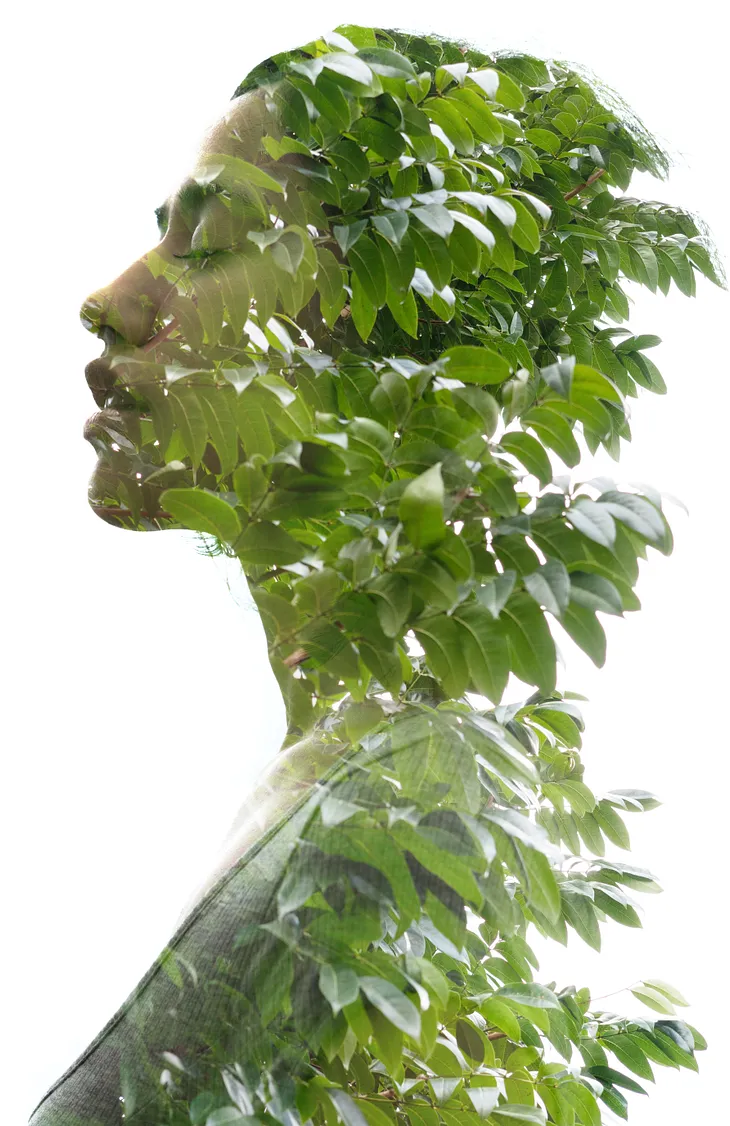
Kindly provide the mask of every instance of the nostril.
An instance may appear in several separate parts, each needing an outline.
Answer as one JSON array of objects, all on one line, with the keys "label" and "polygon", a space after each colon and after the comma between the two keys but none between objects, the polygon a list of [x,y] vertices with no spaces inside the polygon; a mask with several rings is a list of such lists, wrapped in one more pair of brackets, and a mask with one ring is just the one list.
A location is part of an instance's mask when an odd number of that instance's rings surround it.
[{"label": "nostril", "polygon": [[103,310],[100,302],[93,298],[88,298],[83,304],[80,310],[80,317],[84,328],[93,333],[98,333]]},{"label": "nostril", "polygon": [[94,298],[89,298],[84,303],[80,311],[80,317],[83,325],[87,330],[100,338],[107,347],[112,346],[117,343],[120,337],[120,333],[110,325],[106,321],[110,311],[108,303],[105,304]]},{"label": "nostril", "polygon": [[104,324],[97,327],[97,334],[102,340],[107,348],[116,344],[120,339],[119,334],[115,329],[108,325]]}]

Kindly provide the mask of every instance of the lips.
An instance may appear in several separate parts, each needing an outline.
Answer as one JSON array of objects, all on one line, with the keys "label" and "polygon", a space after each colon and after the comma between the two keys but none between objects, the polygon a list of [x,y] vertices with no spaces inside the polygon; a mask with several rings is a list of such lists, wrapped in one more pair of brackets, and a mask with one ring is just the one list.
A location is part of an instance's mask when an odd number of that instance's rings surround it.
[{"label": "lips", "polygon": [[83,431],[84,439],[93,443],[96,438],[109,438],[118,445],[133,449],[134,445],[130,436],[134,423],[138,423],[140,416],[140,411],[106,408],[91,415],[84,424]]}]

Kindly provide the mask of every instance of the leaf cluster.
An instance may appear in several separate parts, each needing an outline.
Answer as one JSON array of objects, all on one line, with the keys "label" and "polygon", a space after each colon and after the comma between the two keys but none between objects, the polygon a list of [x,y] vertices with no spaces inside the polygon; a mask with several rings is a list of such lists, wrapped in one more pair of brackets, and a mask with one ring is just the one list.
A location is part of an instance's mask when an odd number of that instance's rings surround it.
[{"label": "leaf cluster", "polygon": [[[646,134],[607,106],[584,76],[526,55],[489,55],[435,38],[347,27],[261,65],[239,89],[268,115],[255,162],[229,151],[205,157],[177,205],[191,236],[184,254],[147,254],[150,286],[167,285],[154,339],[143,353],[111,348],[115,381],[94,439],[100,458],[93,501],[107,518],[126,526],[194,528],[239,560],[249,580],[287,707],[288,745],[306,772],[278,783],[309,802],[307,820],[277,880],[270,913],[242,928],[219,979],[236,1008],[201,1054],[176,1060],[161,1086],[160,1120],[214,1126],[237,1122],[361,1126],[506,1126],[510,1123],[599,1126],[602,1105],[625,1118],[627,1091],[642,1091],[654,1064],[692,1068],[703,1038],[673,1012],[684,1001],[671,986],[649,979],[633,989],[661,1020],[628,1019],[596,1009],[587,990],[539,984],[527,926],[564,944],[570,931],[598,950],[604,921],[641,925],[631,892],[659,890],[652,874],[611,856],[630,845],[624,815],[652,808],[657,799],[640,789],[594,795],[582,778],[580,714],[573,698],[556,690],[561,630],[601,666],[607,645],[601,617],[636,612],[639,560],[673,547],[661,496],[649,487],[627,489],[607,478],[575,480],[583,452],[604,448],[616,461],[630,432],[630,399],[667,388],[651,353],[660,338],[629,333],[626,281],[694,297],[697,273],[723,285],[710,243],[686,211],[626,195],[634,170],[662,172],[661,152]],[[510,675],[536,691],[524,706],[502,704]],[[171,957],[164,967],[180,990],[192,988]],[[234,1053],[223,1030],[241,1030]]]}]

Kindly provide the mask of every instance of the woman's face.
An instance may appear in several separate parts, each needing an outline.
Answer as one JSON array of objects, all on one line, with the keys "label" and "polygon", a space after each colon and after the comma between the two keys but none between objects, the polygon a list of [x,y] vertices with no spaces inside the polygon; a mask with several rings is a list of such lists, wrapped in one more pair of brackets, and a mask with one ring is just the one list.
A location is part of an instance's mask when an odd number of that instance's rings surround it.
[{"label": "woman's face", "polygon": [[[236,244],[236,228],[246,230],[248,200],[234,199],[232,207],[211,189],[210,176],[217,166],[209,158],[221,154],[255,163],[263,134],[275,125],[261,92],[255,91],[236,98],[225,115],[209,132],[200,147],[197,166],[157,213],[163,236],[159,244],[127,268],[117,279],[88,296],[80,309],[83,325],[104,341],[104,353],[86,366],[86,377],[99,410],[84,425],[84,436],[96,449],[100,457],[89,484],[89,504],[103,518],[123,525],[125,508],[141,515],[135,525],[155,530],[156,495],[174,483],[174,470],[158,480],[154,473],[165,465],[159,441],[163,413],[168,414],[173,431],[178,423],[174,411],[163,411],[171,371],[211,369],[221,346],[235,356],[236,335],[242,337],[242,323],[234,333],[228,325],[212,329],[200,305],[205,299],[204,280],[210,284],[217,267],[204,254]],[[231,254],[226,259],[227,284],[236,287],[236,256]],[[185,316],[186,310],[200,313],[200,317]]]}]

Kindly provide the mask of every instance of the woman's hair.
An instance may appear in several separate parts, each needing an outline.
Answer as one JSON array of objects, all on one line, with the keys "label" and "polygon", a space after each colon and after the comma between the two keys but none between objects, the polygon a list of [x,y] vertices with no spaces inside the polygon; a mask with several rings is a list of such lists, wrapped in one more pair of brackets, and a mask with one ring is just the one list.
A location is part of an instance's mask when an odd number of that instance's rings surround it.
[{"label": "woman's hair", "polygon": [[[553,58],[540,59],[532,55],[507,49],[488,52],[463,39],[455,39],[433,33],[419,33],[398,29],[373,28],[354,25],[342,25],[337,29],[303,45],[276,54],[264,60],[247,73],[233,94],[234,98],[252,90],[272,85],[285,77],[288,64],[313,58],[341,44],[343,37],[356,47],[375,45],[394,49],[407,56],[419,70],[466,60],[472,67],[501,66],[534,90],[544,89],[544,75],[546,67],[550,85],[555,80],[570,81],[579,92],[611,114],[632,141],[634,166],[664,181],[675,161],[668,150],[651,132],[620,94],[601,80],[591,69],[582,64]],[[707,248],[718,276],[725,285],[725,270],[713,236],[706,222],[697,213],[687,209],[686,213],[693,221]]]},{"label": "woman's hair", "polygon": [[347,26],[306,44],[276,54],[261,62],[248,73],[236,89],[233,97],[276,82],[284,77],[288,63],[313,58],[337,43],[337,36],[343,34],[356,42],[366,36],[380,46],[390,47],[407,56],[418,67],[423,69],[466,60],[472,67],[483,67],[505,58],[520,59],[522,63],[519,76],[532,86],[531,79],[539,75],[533,63],[548,65],[562,77],[573,76],[577,85],[586,87],[606,110],[613,113],[630,135],[640,158],[647,171],[664,180],[672,162],[671,157],[617,92],[606,85],[586,67],[553,59],[536,59],[532,56],[507,50],[487,52],[468,42],[431,33],[419,34],[397,29],[369,28]]}]

